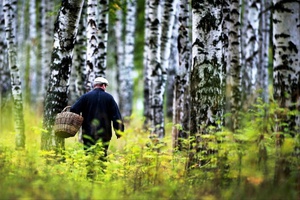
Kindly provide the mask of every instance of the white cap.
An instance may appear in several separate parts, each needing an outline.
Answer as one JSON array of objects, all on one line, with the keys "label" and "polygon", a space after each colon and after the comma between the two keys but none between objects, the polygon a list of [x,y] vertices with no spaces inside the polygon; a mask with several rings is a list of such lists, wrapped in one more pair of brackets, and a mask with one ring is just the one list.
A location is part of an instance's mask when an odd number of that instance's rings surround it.
[{"label": "white cap", "polygon": [[107,79],[106,79],[102,77],[98,77],[94,79],[94,84],[93,82],[94,86],[96,84],[104,84],[109,85]]}]

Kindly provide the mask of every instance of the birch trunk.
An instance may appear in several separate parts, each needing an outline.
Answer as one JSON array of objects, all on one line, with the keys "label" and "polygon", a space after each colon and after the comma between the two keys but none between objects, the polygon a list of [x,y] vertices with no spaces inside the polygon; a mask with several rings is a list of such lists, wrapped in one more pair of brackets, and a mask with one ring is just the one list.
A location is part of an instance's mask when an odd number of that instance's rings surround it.
[{"label": "birch trunk", "polygon": [[122,106],[122,96],[124,87],[121,84],[123,77],[122,72],[123,74],[123,69],[125,65],[124,62],[124,37],[124,13],[125,11],[121,8],[116,11],[115,28],[116,32],[115,30],[116,43],[115,41],[116,47],[115,45],[116,53],[116,57],[115,55],[117,68],[116,78],[119,84],[118,85],[117,90],[119,102],[118,102],[122,116],[124,116]]},{"label": "birch trunk", "polygon": [[143,74],[144,80],[144,88],[143,92],[144,100],[143,104],[144,108],[143,114],[145,119],[144,120],[143,128],[147,131],[149,127],[150,129],[150,120],[152,117],[151,118],[150,105],[150,71],[149,67],[150,67],[148,60],[148,55],[149,47],[148,49],[149,44],[148,37],[149,39],[150,25],[150,20],[148,17],[150,10],[150,2],[151,1],[147,0],[145,2],[145,30],[144,37],[145,45],[144,43],[143,61],[144,69]]},{"label": "birch trunk", "polygon": [[261,96],[264,102],[268,103],[269,101],[269,72],[268,72],[270,60],[270,55],[269,51],[270,47],[271,25],[271,19],[270,21],[271,15],[270,7],[271,5],[271,0],[266,0],[261,3],[261,10],[260,14],[261,18],[260,23],[260,29],[259,27],[260,33],[260,41],[259,45],[260,45],[259,49],[262,49],[258,52],[260,53],[259,58],[259,63],[258,69],[260,72],[257,77],[258,86],[262,91],[262,92]]},{"label": "birch trunk", "polygon": [[78,26],[82,8],[84,0],[75,0],[71,1],[63,0],[57,19],[55,23],[54,36],[54,41],[51,62],[50,70],[51,72],[45,101],[44,116],[43,126],[46,131],[42,132],[41,143],[41,150],[59,150],[59,148],[64,148],[64,139],[59,138],[55,136],[52,128],[53,126],[56,114],[62,111],[63,108],[67,105],[68,101],[67,94],[68,94],[69,80],[70,72],[72,64],[72,55],[77,34]]},{"label": "birch trunk", "polygon": [[17,10],[17,0],[3,0],[3,8],[5,23],[5,27],[6,37],[8,52],[8,62],[10,69],[12,92],[14,103],[14,116],[16,136],[16,149],[25,149],[25,127],[23,113],[23,107],[22,90],[18,64],[17,63],[17,53],[16,34],[17,20],[16,16]]},{"label": "birch trunk", "polygon": [[[191,99],[190,130],[190,135],[195,139],[195,143],[192,144],[195,151],[201,153],[201,155],[209,155],[211,152],[204,142],[205,138],[201,136],[204,134],[213,134],[209,127],[212,126],[217,128],[213,130],[219,130],[221,123],[218,121],[222,121],[224,109],[224,76],[225,70],[222,61],[222,50],[223,46],[222,39],[222,2],[218,1],[205,1],[201,2],[194,0],[192,2],[192,64],[191,71],[190,94]],[[198,153],[190,156],[189,166],[194,165],[200,166],[207,164],[208,160],[198,157]]]},{"label": "birch trunk", "polygon": [[179,4],[178,2],[176,9],[176,11],[174,23],[172,30],[171,45],[171,50],[169,58],[169,62],[167,79],[166,88],[166,92],[165,96],[166,96],[165,110],[165,115],[167,118],[172,120],[173,114],[174,91],[175,82],[176,70],[178,67],[178,62],[179,64],[178,57],[178,32],[179,28],[178,18]]},{"label": "birch trunk", "polygon": [[149,31],[147,40],[148,42],[148,61],[147,61],[149,65],[148,72],[150,83],[150,90],[149,101],[150,109],[149,107],[150,112],[149,117],[150,117],[151,135],[156,138],[163,138],[165,133],[164,130],[163,97],[164,92],[164,88],[162,87],[163,83],[163,77],[165,72],[162,67],[161,62],[161,47],[160,49],[161,43],[161,11],[160,2],[155,0],[149,0],[149,11],[148,15],[149,25]]},{"label": "birch trunk", "polygon": [[125,34],[125,38],[124,61],[124,65],[120,69],[119,80],[121,81],[119,82],[121,89],[122,93],[119,97],[120,106],[120,110],[125,119],[130,117],[132,113],[133,87],[133,79],[132,74],[134,67],[134,49],[135,41],[136,9],[137,3],[136,5],[136,0],[127,0],[126,19]]},{"label": "birch trunk", "polygon": [[41,88],[39,92],[38,99],[39,103],[41,103],[41,105],[44,100],[44,97],[46,93],[48,78],[49,78],[50,70],[51,53],[53,42],[54,17],[48,13],[53,12],[54,7],[54,3],[51,1],[46,0],[42,0],[41,3],[41,70],[41,80],[40,84]]},{"label": "birch trunk", "polygon": [[74,48],[73,63],[75,64],[72,66],[71,77],[71,88],[69,104],[71,105],[77,101],[80,96],[87,92],[86,84],[86,74],[84,73],[86,68],[86,51],[87,41],[86,37],[87,21],[87,3],[85,2],[83,6],[82,12],[79,24],[79,29],[76,40],[76,44]]},{"label": "birch trunk", "polygon": [[243,92],[245,95],[243,103],[244,107],[246,108],[253,104],[256,98],[257,82],[257,78],[259,73],[258,69],[259,65],[259,51],[262,49],[259,49],[259,37],[260,9],[261,5],[260,0],[251,0],[247,2],[248,6],[247,7],[247,15],[245,23],[246,30],[245,37],[245,58],[244,62],[245,74],[246,72],[250,82],[245,89],[247,89]]},{"label": "birch trunk", "polygon": [[[162,3],[163,8],[162,23],[161,46],[161,54],[162,76],[162,82],[161,89],[162,87],[162,92],[165,93],[166,87],[167,85],[168,75],[172,67],[170,67],[170,60],[171,48],[172,36],[174,25],[176,11],[177,5],[179,1],[177,0],[166,0],[162,1]],[[167,103],[169,98],[168,94],[168,90],[166,93]],[[169,78],[172,79],[172,77]]]},{"label": "birch trunk", "polygon": [[190,92],[189,87],[190,83],[189,72],[190,74],[191,56],[191,48],[190,39],[189,34],[190,36],[189,24],[190,8],[187,0],[182,0],[184,1],[180,1],[179,7],[178,24],[179,22],[178,31],[178,59],[179,63],[176,66],[176,72],[174,89],[173,110],[173,122],[174,126],[172,132],[173,148],[177,148],[181,150],[184,148],[189,148],[184,145],[183,139],[187,139],[189,135],[188,133],[189,129],[190,115]]},{"label": "birch trunk", "polygon": [[[274,98],[279,104],[282,108],[286,108],[290,110],[300,110],[300,89],[299,85],[300,81],[299,77],[300,67],[300,35],[299,16],[300,6],[299,2],[284,2],[276,0],[272,0],[275,7],[273,18],[273,36],[274,58],[273,81],[274,79]],[[288,120],[289,130],[299,133],[299,115],[297,115]]]},{"label": "birch trunk", "polygon": [[[276,115],[280,122],[283,122],[288,125],[285,127],[279,126],[283,123],[278,124],[274,127],[277,134],[277,158],[275,166],[274,180],[275,184],[279,184],[283,180],[289,175],[288,170],[290,166],[289,162],[281,153],[281,147],[283,142],[285,129],[287,129],[291,135],[299,139],[299,132],[300,90],[300,76],[299,78],[300,70],[300,31],[299,20],[300,6],[299,2],[287,1],[273,0],[274,9],[273,18],[273,43],[274,53],[273,74],[274,98],[281,108],[287,110]],[[295,148],[295,155],[299,156],[299,143],[296,143]],[[291,115],[287,115],[288,111],[295,111],[298,113]]]},{"label": "birch trunk", "polygon": [[41,90],[40,84],[41,80],[39,75],[41,72],[41,67],[38,63],[38,57],[37,59],[38,52],[38,48],[37,27],[36,28],[37,21],[36,15],[37,11],[36,6],[36,1],[34,0],[30,0],[29,13],[29,41],[27,42],[29,50],[29,58],[30,80],[30,84],[29,103],[34,102],[32,103],[36,103],[36,101],[40,88]]},{"label": "birch trunk", "polygon": [[231,114],[226,120],[226,125],[230,130],[234,131],[238,128],[239,120],[239,113],[241,105],[241,57],[240,40],[239,42],[240,36],[240,6],[238,0],[232,0],[230,5],[229,16],[225,22],[228,28],[228,47],[226,68],[226,112]]},{"label": "birch trunk", "polygon": [[[10,74],[9,67],[7,61],[7,43],[5,39],[5,25],[3,9],[3,2],[4,1],[0,0],[0,116],[5,116],[3,115],[5,108],[4,103],[5,105],[5,100],[8,99],[11,89],[10,78]],[[0,120],[0,130],[4,130],[2,125],[6,123],[5,122],[4,117],[1,117]]]},{"label": "birch trunk", "polygon": [[99,26],[98,28],[97,20],[99,15],[98,10],[98,3],[97,5],[98,0],[87,0],[87,33],[86,31],[87,39],[87,43],[86,62],[87,78],[88,78],[86,87],[89,87],[89,89],[92,89],[92,85],[93,81],[96,77],[97,69],[100,55],[99,46],[99,41],[100,41],[98,32],[100,28]]},{"label": "birch trunk", "polygon": [[101,76],[105,77],[106,75],[107,61],[107,48],[108,30],[109,10],[109,0],[98,0],[99,10],[99,14],[97,22],[98,28],[98,39],[99,37],[98,46],[99,56],[98,58],[96,67],[95,72],[96,77]]}]

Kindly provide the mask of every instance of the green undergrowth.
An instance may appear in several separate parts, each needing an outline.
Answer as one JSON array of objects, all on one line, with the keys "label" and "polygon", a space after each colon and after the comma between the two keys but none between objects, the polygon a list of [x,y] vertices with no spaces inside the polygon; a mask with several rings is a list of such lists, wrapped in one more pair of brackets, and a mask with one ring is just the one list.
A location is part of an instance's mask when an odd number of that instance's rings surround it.
[{"label": "green undergrowth", "polygon": [[[15,150],[14,138],[15,136],[11,124],[2,124],[0,146],[0,199],[155,199],[295,199],[299,199],[300,181],[299,170],[300,166],[298,157],[294,155],[297,144],[297,138],[289,136],[288,129],[283,133],[286,139],[281,148],[276,148],[276,140],[277,134],[272,128],[275,122],[272,116],[278,108],[269,106],[266,114],[266,105],[260,103],[243,116],[242,126],[235,134],[227,130],[215,131],[212,126],[212,134],[203,136],[201,146],[205,145],[206,149],[200,152],[194,151],[179,151],[171,148],[171,136],[172,124],[166,124],[166,138],[155,146],[149,138],[149,133],[142,130],[142,121],[140,116],[132,116],[132,123],[127,126],[123,137],[119,139],[113,138],[110,145],[109,154],[106,161],[96,158],[103,152],[96,149],[96,155],[92,154],[85,155],[77,136],[66,139],[63,154],[57,155],[53,152],[40,151],[41,117],[36,112],[25,108],[26,140],[26,150]],[[191,144],[195,141],[190,137]]]}]

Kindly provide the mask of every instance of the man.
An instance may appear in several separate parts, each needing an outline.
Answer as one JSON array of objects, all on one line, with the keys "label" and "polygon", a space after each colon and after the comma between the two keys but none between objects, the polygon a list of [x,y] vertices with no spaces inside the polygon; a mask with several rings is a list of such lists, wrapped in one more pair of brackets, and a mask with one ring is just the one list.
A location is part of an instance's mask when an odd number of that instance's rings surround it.
[{"label": "man", "polygon": [[117,138],[121,137],[120,132],[124,132],[124,126],[123,122],[118,106],[113,97],[113,96],[106,92],[105,91],[108,85],[108,81],[103,77],[99,77],[94,79],[93,86],[93,90],[81,96],[75,104],[71,107],[70,111],[78,114],[82,113],[83,118],[84,118],[82,126],[82,134],[84,146],[84,149],[87,150],[101,140],[104,150],[104,156],[107,157],[107,152],[112,135],[112,130],[111,123],[113,123],[113,127],[115,131]]}]

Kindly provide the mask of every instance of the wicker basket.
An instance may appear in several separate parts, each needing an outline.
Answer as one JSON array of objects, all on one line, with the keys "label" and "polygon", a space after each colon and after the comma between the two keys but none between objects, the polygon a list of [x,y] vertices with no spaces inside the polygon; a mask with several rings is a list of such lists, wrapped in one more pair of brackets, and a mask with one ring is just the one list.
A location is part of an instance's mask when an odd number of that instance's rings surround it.
[{"label": "wicker basket", "polygon": [[55,134],[60,137],[63,138],[74,137],[79,130],[81,126],[83,121],[83,117],[75,113],[67,111],[66,110],[72,106],[68,106],[64,108],[61,113],[58,113],[55,119],[54,130]]}]

